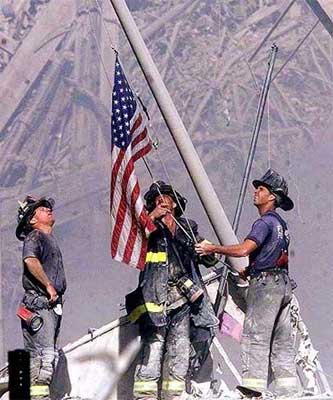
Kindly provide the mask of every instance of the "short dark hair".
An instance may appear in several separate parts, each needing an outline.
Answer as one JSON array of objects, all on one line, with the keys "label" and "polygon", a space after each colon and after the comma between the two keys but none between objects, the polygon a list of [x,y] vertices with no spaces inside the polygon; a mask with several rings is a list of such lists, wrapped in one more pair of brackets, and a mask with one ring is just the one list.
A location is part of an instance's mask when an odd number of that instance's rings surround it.
[{"label": "short dark hair", "polygon": [[271,194],[273,194],[275,198],[274,203],[274,204],[276,208],[280,207],[282,199],[280,198],[282,197],[278,196],[280,195],[270,190]]}]

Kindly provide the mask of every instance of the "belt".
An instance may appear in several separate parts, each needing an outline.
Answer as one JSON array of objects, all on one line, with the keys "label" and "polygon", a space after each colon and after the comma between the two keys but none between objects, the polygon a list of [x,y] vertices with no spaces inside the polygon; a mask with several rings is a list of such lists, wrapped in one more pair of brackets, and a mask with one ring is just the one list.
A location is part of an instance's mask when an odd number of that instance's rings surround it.
[{"label": "belt", "polygon": [[250,279],[257,278],[263,278],[269,276],[273,276],[281,274],[288,274],[288,272],[287,268],[273,268],[273,269],[258,271],[251,271],[250,274]]},{"label": "belt", "polygon": [[[46,299],[47,306],[42,308],[49,309],[53,309],[59,305],[63,306],[63,300],[61,295],[59,295],[56,301],[50,304],[48,303],[48,299],[47,295],[37,291],[33,289],[27,289],[29,290],[25,290],[25,293],[33,295],[36,298],[42,298]],[[27,304],[26,304],[27,306],[29,305]]]}]

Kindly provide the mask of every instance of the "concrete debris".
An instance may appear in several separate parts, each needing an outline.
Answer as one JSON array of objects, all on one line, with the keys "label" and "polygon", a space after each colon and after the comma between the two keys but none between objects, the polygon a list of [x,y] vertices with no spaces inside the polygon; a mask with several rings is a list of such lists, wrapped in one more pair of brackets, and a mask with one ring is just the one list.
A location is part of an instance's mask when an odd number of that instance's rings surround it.
[{"label": "concrete debris", "polygon": [[289,399],[298,400],[329,400],[333,398],[329,393],[324,393],[318,396],[310,395],[305,392],[298,393],[297,395],[291,396],[275,396],[274,393],[267,391],[262,394],[262,396],[249,398],[244,396],[237,390],[229,390],[213,394],[212,390],[209,393],[203,394],[196,392],[192,394],[183,394],[180,400],[240,400],[244,399],[253,400],[285,400]]}]

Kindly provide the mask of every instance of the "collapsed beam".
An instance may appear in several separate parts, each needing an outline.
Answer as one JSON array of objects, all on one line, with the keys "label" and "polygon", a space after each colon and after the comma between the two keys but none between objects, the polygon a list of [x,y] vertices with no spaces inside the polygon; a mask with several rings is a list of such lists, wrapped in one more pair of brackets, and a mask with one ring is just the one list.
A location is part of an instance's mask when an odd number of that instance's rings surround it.
[{"label": "collapsed beam", "polygon": [[329,9],[328,4],[325,8],[324,2],[321,0],[306,0],[307,3],[313,12],[318,18],[324,27],[333,39],[333,22],[330,16],[332,16],[332,12],[333,12],[331,5],[330,4],[331,9]]}]

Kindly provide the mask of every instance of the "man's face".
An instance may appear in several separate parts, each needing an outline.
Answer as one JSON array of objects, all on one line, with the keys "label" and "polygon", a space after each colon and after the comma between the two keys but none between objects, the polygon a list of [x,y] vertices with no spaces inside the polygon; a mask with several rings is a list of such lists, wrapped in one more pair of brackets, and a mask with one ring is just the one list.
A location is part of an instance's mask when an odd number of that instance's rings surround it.
[{"label": "man's face", "polygon": [[45,225],[52,226],[55,222],[55,217],[52,209],[44,206],[41,206],[36,209],[33,217],[31,221],[31,222],[35,224],[37,223]]},{"label": "man's face", "polygon": [[175,209],[176,205],[176,204],[171,196],[164,194],[162,194],[155,199],[155,205],[157,206],[161,206],[168,209],[168,210],[172,212]]},{"label": "man's face", "polygon": [[259,186],[254,190],[253,201],[255,206],[259,206],[267,204],[270,202],[275,201],[275,197],[269,190],[269,189],[264,186]]}]

